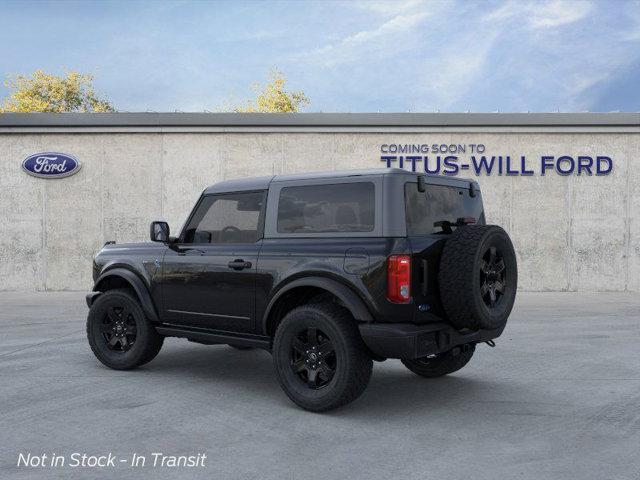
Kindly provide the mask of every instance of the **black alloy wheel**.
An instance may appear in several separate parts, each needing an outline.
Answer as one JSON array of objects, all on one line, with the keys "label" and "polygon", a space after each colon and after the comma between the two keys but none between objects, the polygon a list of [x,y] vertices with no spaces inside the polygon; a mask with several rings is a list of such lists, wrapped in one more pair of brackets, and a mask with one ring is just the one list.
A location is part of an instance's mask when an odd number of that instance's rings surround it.
[{"label": "black alloy wheel", "polygon": [[107,309],[106,314],[100,326],[100,331],[104,337],[108,349],[117,352],[126,352],[132,348],[135,343],[137,335],[136,321],[131,311],[124,305],[112,306]]},{"label": "black alloy wheel", "polygon": [[500,302],[504,296],[506,285],[505,265],[503,255],[495,246],[492,246],[483,254],[480,269],[480,278],[481,294],[484,304],[490,308],[495,308]]},{"label": "black alloy wheel", "polygon": [[272,351],[276,376],[283,390],[292,401],[304,409],[317,412],[329,410],[352,402],[363,393],[371,377],[372,359],[360,335],[357,323],[349,311],[338,305],[329,302],[303,305],[295,308],[286,314],[279,323],[274,336]]},{"label": "black alloy wheel", "polygon": [[136,368],[149,362],[158,354],[163,344],[164,337],[159,334],[146,316],[137,297],[134,292],[123,289],[113,289],[100,294],[91,305],[87,319],[86,331],[91,350],[99,361],[110,368],[121,370]]},{"label": "black alloy wheel", "polygon": [[337,360],[334,347],[328,336],[323,332],[315,327],[308,327],[295,336],[292,343],[290,361],[291,367],[296,375],[310,388],[316,390],[325,387],[331,380],[335,373]]}]

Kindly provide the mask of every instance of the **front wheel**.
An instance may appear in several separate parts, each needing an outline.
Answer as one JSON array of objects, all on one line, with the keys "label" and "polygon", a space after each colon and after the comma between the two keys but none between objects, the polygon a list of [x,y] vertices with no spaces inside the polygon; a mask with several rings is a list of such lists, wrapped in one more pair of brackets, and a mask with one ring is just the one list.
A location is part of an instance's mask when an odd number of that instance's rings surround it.
[{"label": "front wheel", "polygon": [[457,349],[437,355],[431,358],[427,357],[415,359],[404,359],[400,361],[411,371],[416,374],[427,378],[431,378],[443,376],[452,373],[461,369],[469,362],[473,355],[475,350],[475,344],[461,346]]},{"label": "front wheel", "polygon": [[94,354],[99,361],[112,369],[123,370],[135,368],[151,361],[159,352],[163,344],[164,337],[160,335],[146,317],[138,301],[129,291],[121,289],[107,291],[98,297],[91,307],[88,315],[86,328],[89,344]]},{"label": "front wheel", "polygon": [[314,304],[296,308],[287,314],[278,327],[274,338],[273,353],[275,372],[281,386],[290,399],[299,406],[307,410],[319,412],[329,410],[352,402],[362,394],[369,382],[372,370],[372,361],[361,338],[355,321],[345,309],[329,304]]}]

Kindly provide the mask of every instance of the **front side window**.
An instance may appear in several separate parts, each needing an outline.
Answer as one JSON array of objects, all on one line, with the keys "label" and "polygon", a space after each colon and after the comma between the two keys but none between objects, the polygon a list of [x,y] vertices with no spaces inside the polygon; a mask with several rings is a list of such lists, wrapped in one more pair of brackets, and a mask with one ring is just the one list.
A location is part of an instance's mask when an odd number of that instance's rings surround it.
[{"label": "front side window", "polygon": [[258,239],[260,219],[265,199],[265,192],[243,193],[205,196],[198,206],[185,231],[184,243],[207,244],[240,243],[244,244],[255,243]]},{"label": "front side window", "polygon": [[427,184],[425,192],[418,192],[417,183],[406,183],[405,188],[405,208],[407,235],[428,235],[442,232],[442,228],[434,226],[436,222],[447,221],[455,224],[458,218],[465,217],[474,217],[478,223],[482,223],[484,218],[482,203],[480,196],[473,197],[469,196],[469,189],[450,186]]},{"label": "front side window", "polygon": [[374,228],[374,209],[375,195],[374,184],[369,182],[358,182],[327,185],[313,185],[290,187],[286,187],[281,190],[278,206],[277,225],[277,233],[318,233],[341,232],[371,232]]}]

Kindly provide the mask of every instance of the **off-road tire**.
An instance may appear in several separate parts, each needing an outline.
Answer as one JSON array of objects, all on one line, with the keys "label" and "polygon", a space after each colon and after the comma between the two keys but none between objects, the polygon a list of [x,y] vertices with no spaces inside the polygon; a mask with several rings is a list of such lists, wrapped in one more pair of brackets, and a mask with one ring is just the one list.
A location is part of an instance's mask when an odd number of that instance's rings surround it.
[{"label": "off-road tire", "polygon": [[[309,411],[320,412],[336,408],[352,402],[362,394],[370,380],[373,362],[361,338],[356,322],[348,311],[341,307],[330,303],[316,303],[295,308],[284,317],[276,330],[273,346],[273,354],[275,373],[282,388],[290,399],[299,406]],[[334,349],[334,374],[327,384],[318,389],[313,389],[294,370],[292,355],[294,355],[294,341],[300,333],[311,328],[316,329],[328,338]]]},{"label": "off-road tire", "polygon": [[455,355],[452,351],[441,354],[434,358],[406,359],[401,360],[404,365],[412,372],[423,377],[430,378],[438,377],[450,374],[459,370],[467,364],[473,356],[475,349],[475,345],[468,345],[463,348]]},{"label": "off-road tire", "polygon": [[[508,235],[501,227],[490,225],[471,225],[458,228],[445,243],[441,256],[438,280],[441,300],[449,322],[458,329],[496,329],[503,328],[514,304],[517,286],[517,268],[515,251]],[[487,286],[481,284],[486,266],[486,256],[492,247],[498,250],[503,260],[502,283],[504,291],[493,307],[487,304],[487,296],[480,293]],[[495,288],[497,280],[492,272],[493,297],[497,295]]]},{"label": "off-road tire", "polygon": [[[95,300],[89,311],[86,327],[87,336],[91,349],[98,360],[107,367],[118,370],[126,370],[135,368],[150,362],[159,352],[163,344],[164,337],[158,333],[151,323],[146,317],[136,297],[126,289],[115,289],[106,291]],[[115,306],[119,306],[129,311],[135,322],[136,332],[135,341],[128,351],[113,351],[108,347],[108,343],[100,329],[109,308]]]}]

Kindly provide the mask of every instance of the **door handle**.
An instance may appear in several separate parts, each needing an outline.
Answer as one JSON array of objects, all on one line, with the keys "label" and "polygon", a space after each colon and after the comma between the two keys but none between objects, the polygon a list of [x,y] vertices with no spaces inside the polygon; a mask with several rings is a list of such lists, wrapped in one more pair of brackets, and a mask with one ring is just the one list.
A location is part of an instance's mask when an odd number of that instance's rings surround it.
[{"label": "door handle", "polygon": [[248,261],[244,261],[243,259],[236,259],[228,263],[228,267],[235,270],[240,270],[250,268],[252,267],[252,263]]}]

